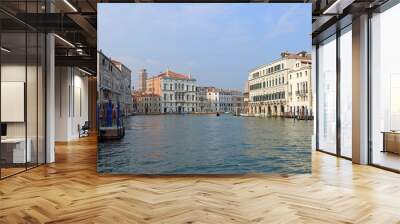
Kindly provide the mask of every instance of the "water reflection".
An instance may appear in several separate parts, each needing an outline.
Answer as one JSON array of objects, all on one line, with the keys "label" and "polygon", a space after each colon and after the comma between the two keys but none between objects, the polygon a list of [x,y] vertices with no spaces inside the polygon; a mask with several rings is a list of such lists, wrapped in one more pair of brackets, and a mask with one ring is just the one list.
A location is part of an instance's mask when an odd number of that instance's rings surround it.
[{"label": "water reflection", "polygon": [[218,117],[214,115],[168,115],[166,116],[135,116],[128,119],[126,135],[122,140],[99,143],[98,172],[145,174],[203,174],[216,173],[227,174],[250,173],[263,173],[267,172],[280,173],[311,173],[311,149],[312,121],[296,121],[289,119],[236,117],[229,115],[225,115]]}]

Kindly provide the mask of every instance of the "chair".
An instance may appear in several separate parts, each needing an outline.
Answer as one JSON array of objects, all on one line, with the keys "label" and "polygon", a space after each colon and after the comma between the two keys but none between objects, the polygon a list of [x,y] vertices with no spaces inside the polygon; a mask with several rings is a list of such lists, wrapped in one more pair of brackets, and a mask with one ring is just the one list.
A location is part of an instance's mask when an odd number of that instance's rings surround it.
[{"label": "chair", "polygon": [[89,135],[89,130],[90,128],[89,121],[85,121],[85,122],[81,128],[79,124],[78,126],[79,134],[79,138],[84,137],[90,136]]}]

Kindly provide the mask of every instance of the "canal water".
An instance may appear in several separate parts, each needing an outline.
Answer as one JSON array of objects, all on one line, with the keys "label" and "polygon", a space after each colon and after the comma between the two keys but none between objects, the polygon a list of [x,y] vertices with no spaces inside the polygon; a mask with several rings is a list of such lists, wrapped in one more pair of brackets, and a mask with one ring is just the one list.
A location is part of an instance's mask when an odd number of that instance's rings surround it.
[{"label": "canal water", "polygon": [[273,173],[286,174],[311,173],[311,138],[314,122],[279,118],[238,117],[230,115],[222,115],[218,117],[214,115],[149,115],[147,116],[133,116],[128,118],[126,134],[123,139],[99,143],[98,162],[98,172],[105,173],[132,174],[233,174],[256,173]]}]

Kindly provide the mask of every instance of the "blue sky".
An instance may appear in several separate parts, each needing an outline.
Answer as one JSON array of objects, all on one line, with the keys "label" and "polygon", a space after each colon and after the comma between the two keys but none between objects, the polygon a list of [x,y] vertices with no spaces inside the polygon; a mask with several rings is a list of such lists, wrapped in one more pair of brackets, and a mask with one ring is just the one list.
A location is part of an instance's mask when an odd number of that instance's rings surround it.
[{"label": "blue sky", "polygon": [[216,86],[217,87],[243,89],[249,70],[278,58],[282,51],[298,52],[302,50],[311,51],[311,4],[268,4],[264,3],[222,4],[117,4],[100,3],[98,7],[98,47],[107,55],[122,62],[132,70],[132,79],[136,89],[139,71],[142,68],[146,68],[150,75],[156,75],[168,68],[179,73],[192,74],[197,80],[198,85]]}]

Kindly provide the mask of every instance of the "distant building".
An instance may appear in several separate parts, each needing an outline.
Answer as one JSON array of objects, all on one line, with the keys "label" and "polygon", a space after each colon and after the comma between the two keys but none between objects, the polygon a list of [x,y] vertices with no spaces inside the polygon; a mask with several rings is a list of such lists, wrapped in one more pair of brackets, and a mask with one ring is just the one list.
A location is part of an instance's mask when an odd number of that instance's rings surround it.
[{"label": "distant building", "polygon": [[196,87],[196,95],[197,107],[196,112],[206,113],[207,112],[211,112],[211,107],[210,102],[207,98],[207,93],[209,88],[213,88],[211,87],[198,87],[200,86]]},{"label": "distant building", "polygon": [[238,91],[237,94],[233,94],[232,97],[232,104],[231,113],[238,115],[241,115],[239,114],[243,113],[244,107],[244,97],[243,93],[242,93]]},{"label": "distant building", "polygon": [[212,112],[224,112],[237,113],[241,113],[241,112],[243,108],[243,96],[242,92],[235,90],[230,90],[212,87],[208,89],[207,94],[207,98],[210,104],[211,113]]},{"label": "distant building", "polygon": [[113,60],[100,51],[98,53],[98,70],[99,74],[98,79],[99,85],[98,83],[99,92],[98,101],[100,104],[107,103],[111,100],[112,104],[116,105],[119,104],[121,111],[124,115],[132,113],[131,83],[131,70],[124,65],[120,62]]},{"label": "distant building", "polygon": [[120,99],[120,103],[122,103],[125,112],[129,114],[132,112],[132,108],[131,91],[132,87],[131,86],[131,70],[126,67],[125,65],[120,62],[116,60],[112,60],[113,64],[118,68],[118,73],[114,73],[121,78],[119,78],[120,84],[120,89],[122,93]]},{"label": "distant building", "polygon": [[139,73],[139,83],[138,90],[140,91],[144,91],[145,93],[146,89],[147,73],[146,69],[141,69]]},{"label": "distant building", "polygon": [[246,81],[243,94],[243,109],[242,113],[247,114],[249,113],[249,90],[248,81]]},{"label": "distant building", "polygon": [[134,112],[138,114],[160,114],[161,112],[161,101],[160,96],[152,93],[147,93],[139,91],[135,91],[132,98],[133,100],[133,104]]},{"label": "distant building", "polygon": [[196,111],[196,80],[189,75],[181,74],[168,70],[167,71],[146,80],[146,87],[147,91],[156,95],[160,96],[161,106],[161,113],[190,113]]},{"label": "distant building", "polygon": [[287,114],[291,117],[295,117],[303,119],[305,118],[307,119],[313,117],[312,104],[311,68],[311,62],[307,61],[301,61],[301,60],[296,63],[294,68],[289,72],[288,85],[288,93],[287,95],[288,99]]},{"label": "distant building", "polygon": [[[256,116],[292,116],[295,108],[307,105],[301,104],[297,100],[301,98],[290,97],[289,94],[293,89],[293,84],[297,88],[297,84],[302,85],[311,86],[311,79],[294,79],[293,72],[295,75],[306,65],[308,72],[307,77],[310,78],[310,71],[308,70],[311,64],[311,55],[305,52],[293,53],[283,52],[280,58],[272,62],[258,67],[250,72],[248,77],[249,89],[249,93],[248,114]],[[290,82],[292,89],[290,89],[289,82],[289,77],[293,78]],[[308,94],[307,99],[311,100],[312,96]],[[304,82],[308,82],[300,84],[299,82]],[[311,109],[310,105],[306,106]]]}]

